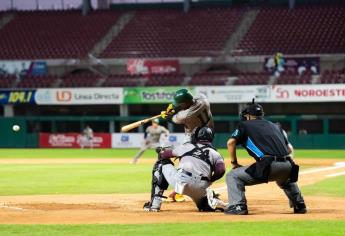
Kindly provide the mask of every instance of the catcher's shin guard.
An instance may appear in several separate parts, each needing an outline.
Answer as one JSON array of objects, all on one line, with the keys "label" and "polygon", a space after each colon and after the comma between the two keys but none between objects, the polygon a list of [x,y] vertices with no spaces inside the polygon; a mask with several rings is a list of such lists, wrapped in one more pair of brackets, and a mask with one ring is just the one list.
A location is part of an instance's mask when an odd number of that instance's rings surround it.
[{"label": "catcher's shin guard", "polygon": [[164,176],[162,172],[162,169],[163,165],[169,164],[173,164],[170,159],[166,159],[162,160],[158,160],[155,164],[152,171],[152,183],[151,194],[151,198],[150,202],[145,203],[144,208],[145,211],[159,211],[160,209],[161,204],[164,191],[168,188],[168,183]]}]

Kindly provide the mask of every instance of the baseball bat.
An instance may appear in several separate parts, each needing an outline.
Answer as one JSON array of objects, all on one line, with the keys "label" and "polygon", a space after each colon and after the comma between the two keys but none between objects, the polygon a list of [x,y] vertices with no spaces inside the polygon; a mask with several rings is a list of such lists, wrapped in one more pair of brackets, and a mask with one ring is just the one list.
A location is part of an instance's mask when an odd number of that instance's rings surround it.
[{"label": "baseball bat", "polygon": [[121,128],[121,132],[126,132],[133,129],[138,127],[151,121],[157,118],[161,117],[161,115],[157,115],[155,116],[141,120],[135,122],[124,126]]}]

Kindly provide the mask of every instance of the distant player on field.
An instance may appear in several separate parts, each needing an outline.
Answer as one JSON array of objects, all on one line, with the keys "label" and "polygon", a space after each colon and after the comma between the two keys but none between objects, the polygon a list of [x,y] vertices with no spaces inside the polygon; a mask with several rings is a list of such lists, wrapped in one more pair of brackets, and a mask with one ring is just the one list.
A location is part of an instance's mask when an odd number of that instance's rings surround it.
[{"label": "distant player on field", "polygon": [[144,136],[144,140],[140,149],[136,156],[132,159],[131,164],[136,164],[138,160],[142,155],[148,148],[155,148],[161,146],[160,144],[160,140],[162,133],[166,138],[169,134],[169,131],[164,127],[160,125],[159,124],[159,119],[156,119],[152,121],[152,125],[148,126],[146,129]]}]

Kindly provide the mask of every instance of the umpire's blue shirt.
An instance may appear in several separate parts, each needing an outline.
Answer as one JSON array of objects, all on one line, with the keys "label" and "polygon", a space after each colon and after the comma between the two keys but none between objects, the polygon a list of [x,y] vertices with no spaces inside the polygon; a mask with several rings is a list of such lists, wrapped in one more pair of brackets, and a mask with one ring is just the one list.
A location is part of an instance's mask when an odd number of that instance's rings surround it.
[{"label": "umpire's blue shirt", "polygon": [[258,161],[266,155],[277,156],[281,157],[289,154],[287,146],[288,141],[283,134],[282,129],[275,124],[271,122],[264,119],[255,119],[257,120],[242,121],[238,126],[236,130],[232,133],[232,138],[236,139],[237,145],[241,144],[248,152],[252,156]]}]

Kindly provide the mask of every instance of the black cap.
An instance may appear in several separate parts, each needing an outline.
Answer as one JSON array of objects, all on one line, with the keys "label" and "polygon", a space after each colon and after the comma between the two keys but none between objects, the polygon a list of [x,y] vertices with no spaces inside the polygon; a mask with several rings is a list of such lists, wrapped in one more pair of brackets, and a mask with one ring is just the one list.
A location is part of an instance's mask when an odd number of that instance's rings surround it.
[{"label": "black cap", "polygon": [[246,108],[242,111],[243,115],[248,114],[254,116],[260,117],[264,115],[264,111],[262,106],[260,104],[256,103],[255,104],[255,100],[253,97],[252,103],[248,104]]}]

